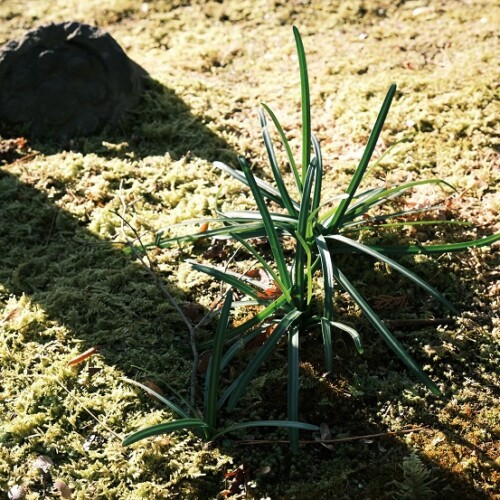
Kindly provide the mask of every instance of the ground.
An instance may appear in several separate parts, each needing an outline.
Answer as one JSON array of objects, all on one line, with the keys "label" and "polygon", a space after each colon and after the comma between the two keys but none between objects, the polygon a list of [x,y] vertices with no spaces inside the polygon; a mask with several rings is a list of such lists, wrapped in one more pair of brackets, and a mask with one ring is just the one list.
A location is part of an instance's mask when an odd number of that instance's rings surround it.
[{"label": "ground", "polygon": [[[455,241],[498,233],[498,25],[500,9],[496,2],[468,0],[428,1],[181,1],[3,1],[0,5],[0,44],[21,37],[27,30],[48,22],[75,20],[97,25],[108,31],[151,78],[141,104],[120,129],[60,144],[3,136],[0,149],[0,443],[0,490],[5,498],[15,485],[23,485],[28,498],[72,497],[77,498],[214,498],[227,487],[223,474],[245,463],[250,474],[249,498],[325,498],[494,498],[498,494],[500,413],[498,409],[499,321],[498,244],[461,253],[405,259],[405,263],[440,290],[462,311],[456,321],[420,326],[394,326],[394,332],[445,393],[442,399],[429,395],[388,350],[343,294],[337,295],[338,312],[365,335],[366,351],[361,357],[342,335],[335,341],[335,375],[322,378],[321,347],[313,333],[304,340],[304,358],[301,367],[301,418],[314,424],[327,423],[334,438],[372,437],[335,443],[331,448],[304,442],[297,457],[289,453],[285,433],[269,430],[234,435],[208,445],[190,433],[171,434],[123,448],[121,439],[138,428],[174,418],[167,409],[124,380],[128,377],[189,397],[192,363],[187,327],[149,273],[124,250],[124,241],[132,235],[123,218],[149,243],[157,231],[187,218],[211,215],[216,206],[252,206],[248,193],[213,169],[215,159],[233,163],[237,153],[246,156],[261,176],[269,177],[256,111],[262,101],[277,113],[296,152],[300,142],[300,88],[292,25],[299,27],[308,57],[312,102],[312,127],[323,148],[327,193],[340,194],[347,186],[389,85],[397,82],[398,90],[376,151],[376,157],[396,145],[372,170],[365,184],[376,186],[437,176],[456,186],[457,195],[437,189],[411,192],[405,202],[407,207],[442,202],[448,217],[474,222],[475,226],[384,235],[391,242],[403,237],[422,242]],[[439,307],[382,266],[362,259],[352,263],[352,273],[368,298],[386,321],[443,317]],[[191,270],[185,259],[211,257],[206,247],[184,247],[150,252],[160,280],[188,316],[200,315],[220,293],[218,284]],[[221,413],[222,421],[283,418],[286,406],[286,360],[281,347],[233,414]],[[82,363],[67,365],[76,356],[95,346],[98,350]],[[199,330],[200,341],[214,333],[214,322]],[[413,496],[404,496],[414,481]]]}]

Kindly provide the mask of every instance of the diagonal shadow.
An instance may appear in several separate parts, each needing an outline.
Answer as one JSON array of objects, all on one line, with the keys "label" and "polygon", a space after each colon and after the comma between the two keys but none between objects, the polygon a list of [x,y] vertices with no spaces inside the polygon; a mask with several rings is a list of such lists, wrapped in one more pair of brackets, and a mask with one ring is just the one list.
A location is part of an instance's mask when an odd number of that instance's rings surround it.
[{"label": "diagonal shadow", "polygon": [[[101,346],[101,354],[108,364],[114,365],[129,375],[136,375],[135,365],[155,378],[181,390],[188,387],[186,375],[191,369],[191,357],[182,352],[174,356],[175,345],[186,345],[187,333],[184,325],[165,301],[147,273],[110,242],[100,239],[88,230],[80,220],[56,205],[42,192],[23,182],[6,170],[0,169],[0,282],[10,294],[26,294],[43,308],[49,318],[69,328],[71,337],[83,343],[82,349],[97,345]],[[175,159],[191,151],[194,155],[211,160],[220,159],[226,161],[235,155],[229,146],[198,119],[174,92],[151,81],[136,116],[117,131],[109,131],[98,138],[79,139],[67,147],[85,152],[94,152],[104,138],[111,142],[126,141],[129,146],[118,152],[103,151],[98,154],[118,156],[133,152],[138,158],[167,152]],[[338,449],[339,459],[346,453],[361,455],[360,470],[366,471],[361,461],[380,460],[386,452],[379,449],[372,453],[364,442]],[[352,422],[353,434],[357,425],[375,433],[381,429],[369,424],[370,416],[357,422],[352,419],[353,406],[340,401],[338,407],[346,409],[345,414],[331,415],[331,422]],[[474,498],[469,485],[461,484],[458,478],[446,477],[465,498]],[[407,453],[406,446],[399,441],[388,437],[387,444],[401,457]],[[47,154],[56,153],[62,146],[55,144],[35,144],[35,148]],[[24,334],[40,343],[49,342],[50,338],[39,336],[36,325]],[[389,477],[394,463],[392,459],[383,464]],[[359,406],[369,405],[370,401],[362,401]],[[168,284],[176,295],[175,284]],[[368,467],[375,473],[376,465]],[[373,495],[382,494],[379,488]],[[275,401],[274,393],[268,400]],[[315,415],[316,420],[325,416]]]},{"label": "diagonal shadow", "polygon": [[[99,344],[103,347],[102,354],[112,363],[127,371],[132,364],[139,365],[162,376],[166,371],[159,346],[163,347],[172,331],[184,331],[186,327],[164,300],[149,276],[140,265],[134,263],[112,242],[102,240],[85,228],[84,223],[56,205],[42,192],[22,182],[14,175],[0,168],[0,239],[2,246],[0,257],[0,281],[10,293],[28,295],[44,309],[49,317],[66,326],[88,346]],[[174,160],[189,153],[208,160],[223,159],[229,160],[235,156],[229,145],[206,126],[202,119],[193,115],[186,104],[170,89],[148,78],[141,102],[135,112],[119,130],[105,130],[99,137],[77,138],[68,144],[33,142],[34,149],[48,155],[67,149],[86,153],[93,152],[105,157],[118,157],[133,154],[136,159],[147,156],[169,154]],[[127,142],[125,147],[116,152],[102,147],[103,140],[113,143]],[[170,282],[173,294],[183,296]]]}]

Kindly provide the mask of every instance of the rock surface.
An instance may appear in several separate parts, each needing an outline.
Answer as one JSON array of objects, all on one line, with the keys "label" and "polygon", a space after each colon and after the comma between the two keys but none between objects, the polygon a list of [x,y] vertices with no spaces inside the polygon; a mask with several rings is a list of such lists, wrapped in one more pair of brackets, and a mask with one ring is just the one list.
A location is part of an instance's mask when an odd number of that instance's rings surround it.
[{"label": "rock surface", "polygon": [[118,124],[127,112],[138,103],[146,72],[127,57],[117,42],[107,33],[96,27],[76,22],[67,22],[58,24],[49,24],[30,31],[20,40],[8,42],[0,51],[0,130],[4,132],[15,126],[21,125],[27,128],[27,134],[35,137],[65,139],[80,135],[88,135],[99,132],[104,126]]}]

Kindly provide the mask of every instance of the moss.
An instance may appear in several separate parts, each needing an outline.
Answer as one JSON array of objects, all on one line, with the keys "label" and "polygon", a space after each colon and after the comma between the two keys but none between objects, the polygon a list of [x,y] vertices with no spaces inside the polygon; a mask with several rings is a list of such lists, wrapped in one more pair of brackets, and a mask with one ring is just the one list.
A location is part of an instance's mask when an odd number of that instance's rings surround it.
[{"label": "moss", "polygon": [[[169,435],[122,449],[120,439],[136,429],[174,417],[162,407],[123,382],[124,375],[187,394],[192,363],[184,324],[139,265],[122,252],[124,236],[120,215],[126,205],[126,218],[148,242],[156,231],[188,218],[211,215],[216,208],[247,208],[251,201],[237,183],[218,176],[210,164],[214,159],[233,163],[236,154],[245,154],[265,178],[268,174],[255,109],[262,100],[270,105],[282,121],[296,152],[300,145],[298,69],[290,26],[295,23],[302,32],[310,69],[314,131],[321,141],[326,167],[326,191],[332,195],[343,192],[356,165],[386,88],[394,80],[399,88],[376,154],[403,140],[372,172],[366,183],[376,186],[437,176],[457,185],[458,194],[417,191],[408,195],[406,203],[444,202],[449,216],[473,221],[479,229],[387,233],[387,240],[451,241],[498,231],[495,111],[498,57],[494,42],[498,5],[455,0],[422,6],[414,2],[336,1],[194,1],[33,2],[5,0],[0,5],[0,43],[22,35],[24,31],[42,23],[72,19],[97,24],[106,29],[153,78],[138,109],[121,128],[65,145],[31,143],[31,156],[0,168],[0,423],[0,491],[5,492],[15,484],[27,484],[30,499],[41,497],[47,485],[32,464],[39,454],[53,459],[51,476],[61,478],[74,489],[74,498],[213,498],[224,488],[223,471],[246,461],[254,477],[254,497],[289,498],[332,498],[388,498],[405,477],[398,465],[415,450],[432,475],[439,498],[486,498],[493,495],[499,478],[496,471],[498,421],[493,390],[498,384],[498,248],[486,248],[437,259],[424,257],[404,262],[451,298],[464,314],[453,326],[396,331],[397,336],[442,387],[447,397],[439,401],[424,393],[405,372],[342,294],[338,294],[338,313],[363,332],[367,353],[360,358],[346,337],[335,338],[335,377],[322,378],[322,351],[313,333],[302,344],[310,362],[302,364],[302,418],[317,423],[328,422],[334,436],[356,436],[425,425],[430,431],[343,443],[331,450],[306,444],[294,460],[281,444],[237,446],[236,438],[286,438],[285,432],[242,433],[208,448],[190,434]],[[219,289],[183,262],[203,250],[186,247],[151,253],[163,281],[178,300],[209,305]],[[349,267],[370,300],[403,292],[407,309],[385,309],[384,318],[431,317],[442,312],[381,267],[359,261]],[[251,386],[243,407],[220,419],[284,417],[285,405],[284,355],[279,351]],[[66,366],[69,360],[95,345],[101,349],[76,368]],[[211,324],[199,336],[210,336]],[[265,466],[268,474],[257,474]]]}]

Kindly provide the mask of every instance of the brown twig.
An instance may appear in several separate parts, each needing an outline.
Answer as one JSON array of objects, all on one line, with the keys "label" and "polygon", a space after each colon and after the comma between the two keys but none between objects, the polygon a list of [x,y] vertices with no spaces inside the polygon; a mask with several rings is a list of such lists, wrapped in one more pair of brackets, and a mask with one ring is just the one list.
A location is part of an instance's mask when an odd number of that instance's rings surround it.
[{"label": "brown twig", "polygon": [[[185,314],[166,286],[160,278],[155,270],[154,264],[150,258],[138,232],[125,218],[127,207],[126,203],[121,192],[121,184],[120,189],[119,198],[122,205],[122,214],[115,212],[122,222],[122,231],[126,238],[126,244],[131,250],[134,256],[153,279],[160,290],[179,315],[189,331],[189,337],[193,358],[193,368],[190,383],[190,404],[195,405],[197,387],[197,370],[199,362],[199,355],[196,343],[196,327]],[[131,230],[142,250],[142,254],[138,252],[135,246],[126,236],[125,229],[125,225]]]},{"label": "brown twig", "polygon": [[453,325],[455,322],[455,320],[451,318],[436,318],[434,319],[412,319],[386,320],[385,323],[389,326],[395,328],[416,328],[429,326],[442,325]]},{"label": "brown twig", "polygon": [[[397,431],[390,431],[383,433],[372,434],[360,436],[356,436],[325,440],[302,440],[298,442],[301,444],[331,444],[354,441],[384,437],[416,432],[420,432],[424,431],[429,432],[433,431],[427,427],[418,427],[416,428],[408,429]],[[235,443],[241,445],[280,444],[289,444],[289,440],[248,440]]]}]

